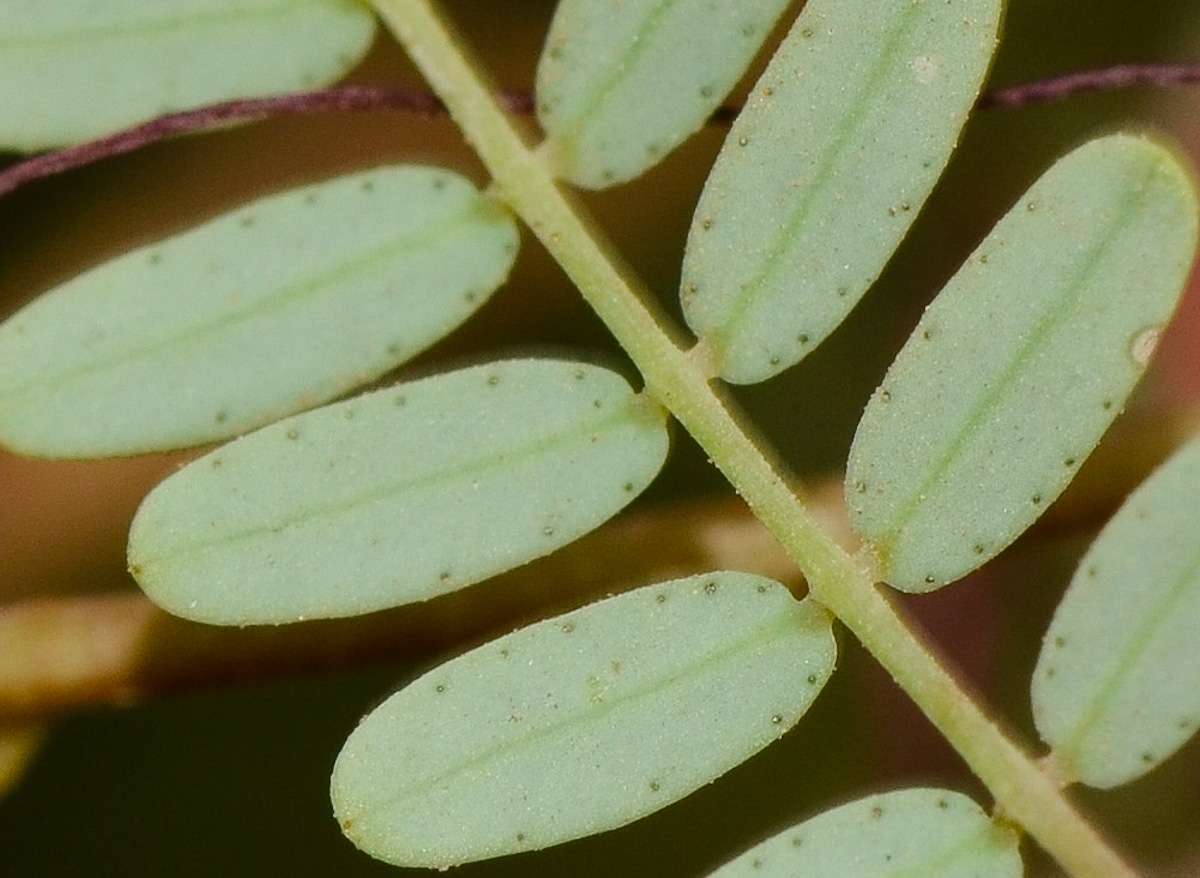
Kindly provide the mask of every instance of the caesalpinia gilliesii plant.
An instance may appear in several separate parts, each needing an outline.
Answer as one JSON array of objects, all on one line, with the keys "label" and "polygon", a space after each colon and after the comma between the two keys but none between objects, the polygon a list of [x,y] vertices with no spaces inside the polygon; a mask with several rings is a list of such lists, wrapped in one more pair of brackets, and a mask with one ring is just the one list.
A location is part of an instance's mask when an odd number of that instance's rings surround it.
[{"label": "caesalpinia gilliesii plant", "polygon": [[[942,173],[984,84],[1001,28],[1000,0],[809,0],[790,25],[730,129],[696,206],[679,277],[680,327],[664,314],[568,193],[632,181],[705,124],[743,75],[789,5],[779,0],[718,4],[692,0],[559,3],[538,67],[533,106],[544,137],[537,142],[503,109],[469,50],[426,0],[316,1],[291,7],[203,0],[169,10],[130,1],[9,11],[8,31],[48,53],[36,108],[13,105],[9,146],[30,150],[83,141],[171,109],[316,85],[339,77],[365,49],[380,20],[409,54],[492,176],[482,189],[453,170],[420,164],[376,167],[275,194],[97,266],[47,293],[0,326],[0,442],[24,454],[69,458],[130,455],[223,441],[164,481],[143,501],[129,534],[129,568],[152,601],[179,617],[221,626],[273,625],[362,614],[449,594],[562,548],[617,514],[653,481],[668,457],[670,423],[696,441],[804,575],[805,591],[749,571],[704,570],[637,588],[513,631],[435,667],[381,703],[350,735],[332,773],[333,810],[346,836],[371,855],[396,865],[440,868],[554,845],[616,828],[674,803],[746,760],[799,723],[837,667],[836,627],[863,643],[988,789],[991,813],[963,792],[926,786],[874,792],[785,831],[718,869],[713,875],[1021,875],[1020,837],[1026,833],[1074,877],[1136,874],[1063,794],[1072,783],[1108,789],[1140,777],[1176,751],[1200,725],[1199,447],[1189,442],[1132,495],[1088,550],[1050,626],[1029,687],[1042,758],[1019,748],[905,622],[888,592],[927,593],[959,581],[1009,547],[1062,492],[1126,403],[1174,310],[1196,254],[1197,208],[1192,179],[1169,148],[1141,135],[1113,134],[1083,144],[1053,164],[997,223],[930,304],[867,404],[846,463],[844,502],[858,545],[844,549],[732,408],[722,386],[762,383],[797,365],[838,327],[883,271]],[[570,356],[495,359],[346,396],[401,366],[464,323],[506,281],[524,226],[543,243],[628,355],[628,373]],[[66,96],[99,70],[117,85],[83,114]],[[213,53],[193,67],[179,47],[202,21]],[[195,90],[147,88],[145,71],[167,69]],[[276,63],[237,64],[249,45]]]}]

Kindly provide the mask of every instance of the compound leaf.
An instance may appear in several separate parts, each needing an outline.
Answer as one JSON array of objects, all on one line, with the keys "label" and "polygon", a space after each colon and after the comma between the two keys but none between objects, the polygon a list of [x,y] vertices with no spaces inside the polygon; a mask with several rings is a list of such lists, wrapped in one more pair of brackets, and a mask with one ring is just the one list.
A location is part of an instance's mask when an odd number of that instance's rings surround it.
[{"label": "compound leaf", "polygon": [[748,384],[769,378],[801,359],[835,328],[881,272],[940,175],[980,89],[996,44],[1001,0],[810,0],[753,90],[748,103],[731,130],[701,196],[690,230],[682,274],[681,298],[687,322],[708,349],[722,378]]},{"label": "compound leaf", "polygon": [[1024,874],[1016,834],[1009,828],[997,825],[969,798],[950,791],[916,788],[875,795],[835,808],[768,839],[711,874],[710,878],[906,878],[919,875],[923,878],[1017,878]]},{"label": "compound leaf", "polygon": [[33,151],[85,141],[160,115],[229,99],[269,95],[316,87],[337,80],[366,53],[375,31],[374,18],[364,4],[346,0],[56,0],[52,2],[6,2],[0,9],[0,148]]},{"label": "compound leaf", "polygon": [[458,657],[412,683],[371,713],[348,739],[333,771],[332,796],[338,820],[351,840],[376,857],[398,865],[438,867],[544,847],[618,827],[673,803],[753,755],[799,721],[833,670],[836,650],[828,615],[810,600],[797,602],[783,585],[749,574],[724,571],[646,587],[525,628]]},{"label": "compound leaf", "polygon": [[598,3],[593,0],[563,0],[559,4],[537,69],[536,106],[540,123],[549,136],[544,148],[556,175],[592,190],[627,181],[649,168],[702,126],[737,82],[760,47],[789,0],[742,0],[734,4],[707,0],[626,0],[620,3]]},{"label": "compound leaf", "polygon": [[576,362],[512,359],[400,385],[290,418],[221,447],[168,478],[146,498],[132,523],[129,546],[130,569],[151,599],[172,613],[203,622],[238,625],[354,615],[428,598],[460,588],[544,555],[596,527],[630,501],[652,480],[664,461],[668,444],[664,411],[609,370]]},{"label": "compound leaf", "polygon": [[26,453],[58,457],[95,457],[180,447],[232,436],[335,397],[385,373],[450,332],[478,308],[507,275],[517,250],[518,235],[511,217],[462,178],[441,169],[412,166],[375,169],[264,198],[172,238],[128,253],[57,287],[0,326],[0,442]]},{"label": "compound leaf", "polygon": [[928,309],[868,404],[852,447],[845,486],[853,527],[873,545],[884,580],[907,592],[929,591],[960,578],[1004,549],[1058,496],[1119,411],[1145,367],[1189,274],[1196,247],[1197,207],[1191,179],[1169,151],[1147,140],[1122,134],[1087,143],[1055,164],[995,227]]},{"label": "compound leaf", "polygon": [[1178,749],[1200,726],[1200,684],[1195,673],[1200,666],[1200,516],[1200,440],[1190,442],[1130,496],[1084,556],[1048,630],[1033,679],[1032,696],[1036,725],[1043,739],[1053,747],[1052,757],[1063,777],[1098,787],[1112,787],[1140,777]]}]

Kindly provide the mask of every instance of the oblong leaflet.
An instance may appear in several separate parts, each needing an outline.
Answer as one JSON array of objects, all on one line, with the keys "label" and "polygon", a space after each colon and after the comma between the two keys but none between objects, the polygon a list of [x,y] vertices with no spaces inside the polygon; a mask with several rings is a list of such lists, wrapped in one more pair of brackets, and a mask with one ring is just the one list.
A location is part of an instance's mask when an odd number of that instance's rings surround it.
[{"label": "oblong leaflet", "polygon": [[175,615],[216,624],[274,624],[311,618],[347,616],[426,599],[466,586],[545,554],[596,527],[634,498],[656,476],[669,445],[663,411],[609,369],[548,359],[497,362],[407,383],[290,418],[217,449],[167,479],[148,495],[132,523],[129,542],[129,568],[152,600]]},{"label": "oblong leaflet", "polygon": [[1146,139],[1120,135],[1092,141],[1060,160],[1008,212],[929,307],[868,404],[851,449],[845,489],[853,526],[874,548],[884,580],[906,591],[928,591],[960,578],[1008,546],[1058,496],[1118,413],[1146,365],[1159,333],[1172,314],[1191,267],[1196,248],[1197,206],[1191,179],[1169,151]]},{"label": "oblong leaflet", "polygon": [[544,847],[621,826],[680,799],[757,752],[797,722],[832,673],[836,651],[828,615],[810,600],[797,602],[782,585],[750,574],[724,572],[644,587],[514,632],[443,664],[390,698],[363,721],[347,741],[333,772],[332,795],[338,820],[351,840],[375,857],[400,865],[438,867]]},{"label": "oblong leaflet", "polygon": [[963,878],[1019,878],[1024,872],[1015,831],[992,822],[977,804],[963,795],[946,790],[915,788],[870,796],[830,810],[768,839],[711,874],[709,878],[825,878],[836,875],[848,878]]},{"label": "oblong leaflet", "polygon": [[97,457],[181,447],[236,435],[345,393],[385,373],[449,333],[477,309],[506,278],[519,241],[513,219],[462,177],[438,168],[399,165],[360,172],[263,198],[176,236],[123,255],[52,290],[0,325],[0,442],[28,454],[57,457]]},{"label": "oblong leaflet", "polygon": [[809,0],[756,86],[729,134],[701,196],[690,229],[680,284],[685,319],[710,353],[722,378],[746,384],[767,379],[799,361],[836,328],[882,271],[940,175],[980,89],[995,46],[1001,3],[995,0]]},{"label": "oblong leaflet", "polygon": [[1200,728],[1200,688],[1195,677],[1200,664],[1200,487],[1200,440],[1191,440],[1129,497],[1085,554],[1047,632],[1031,685],[1034,718],[1041,737],[1053,748],[1052,757],[1062,777],[1106,789],[1140,777],[1176,751]]},{"label": "oblong leaflet", "polygon": [[579,186],[597,189],[631,180],[653,165],[703,125],[740,78],[787,5],[787,0],[743,0],[737,3],[714,3],[709,0],[631,0],[616,4],[579,0],[559,2],[538,66],[536,82],[536,111],[548,138],[543,150],[555,174]]},{"label": "oblong leaflet", "polygon": [[58,0],[50,3],[5,3],[0,11],[0,147],[28,152],[78,143],[169,113],[227,100],[292,92],[324,85],[342,76],[368,51],[375,29],[375,20],[367,6],[348,0],[170,0]]}]

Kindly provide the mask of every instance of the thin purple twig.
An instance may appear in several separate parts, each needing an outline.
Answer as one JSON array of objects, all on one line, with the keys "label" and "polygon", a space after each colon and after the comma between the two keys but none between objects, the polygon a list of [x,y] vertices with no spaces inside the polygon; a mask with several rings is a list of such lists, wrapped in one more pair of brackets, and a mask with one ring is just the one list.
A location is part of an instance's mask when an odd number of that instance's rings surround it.
[{"label": "thin purple twig", "polygon": [[[437,116],[446,113],[443,104],[430,93],[413,89],[396,89],[367,86],[338,86],[313,91],[261,98],[238,99],[165,115],[109,136],[75,146],[40,154],[0,171],[0,196],[30,182],[138,149],[176,135],[197,132],[232,122],[243,122],[328,111],[403,111],[428,116]],[[499,96],[502,105],[512,112],[525,115],[532,112],[532,99],[528,94],[507,92]]]},{"label": "thin purple twig", "polygon": [[1039,103],[1055,101],[1089,92],[1108,91],[1133,87],[1146,87],[1165,88],[1200,82],[1200,64],[1125,64],[1098,70],[1079,72],[1044,80],[990,91],[983,94],[978,104],[982,108],[1017,108]]},{"label": "thin purple twig", "polygon": [[[329,111],[401,111],[430,116],[444,115],[446,109],[434,95],[425,91],[367,86],[336,86],[318,90],[271,97],[234,100],[162,116],[107,137],[30,158],[0,171],[0,197],[29,182],[117,155],[127,153],[175,135],[205,130],[222,124]],[[1141,86],[1163,88],[1200,82],[1200,64],[1128,64],[1092,71],[1087,71],[986,92],[977,104],[982,108],[1014,108],[1064,99],[1078,94]],[[498,95],[503,108],[517,115],[530,115],[535,104],[531,93],[511,91]],[[725,105],[713,113],[712,124],[730,124],[741,108]]]}]

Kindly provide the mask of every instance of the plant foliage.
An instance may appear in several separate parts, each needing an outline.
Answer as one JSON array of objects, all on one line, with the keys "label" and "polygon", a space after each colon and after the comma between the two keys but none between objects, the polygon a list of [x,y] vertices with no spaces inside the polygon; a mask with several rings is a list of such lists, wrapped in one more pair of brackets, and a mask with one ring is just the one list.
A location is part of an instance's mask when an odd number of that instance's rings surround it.
[{"label": "plant foliage", "polygon": [[1051,756],[1062,776],[1098,787],[1114,787],[1140,777],[1178,749],[1195,731],[1200,720],[1200,696],[1193,673],[1200,664],[1200,645],[1196,637],[1200,605],[1200,563],[1195,536],[1200,526],[1200,445],[1194,440],[1181,449],[1128,499],[1084,556],[1047,633],[1033,681],[1032,696],[1037,729],[1053,749]]},{"label": "plant foliage", "polygon": [[498,362],[403,384],[284,420],[211,452],[162,483],[143,503],[131,527],[129,557],[132,571],[155,601],[181,616],[218,624],[262,624],[351,615],[425,599],[463,587],[540,556],[594,528],[635,497],[657,473],[668,451],[665,418],[660,407],[634,394],[622,377],[604,369],[577,363],[531,360]]},{"label": "plant foliage", "polygon": [[[744,74],[786,3],[562,2],[541,55],[535,104],[547,140],[530,150],[497,108],[469,54],[426,0],[377,0],[377,8],[496,176],[487,194],[446,169],[404,166],[360,172],[273,196],[98,267],[54,290],[0,326],[0,440],[26,453],[60,457],[128,454],[235,437],[171,476],[144,500],[129,535],[129,568],[150,597],[175,615],[231,626],[361,614],[445,594],[537,558],[598,527],[653,481],[668,453],[668,413],[687,428],[797,562],[811,591],[799,600],[777,581],[724,570],[649,585],[514,631],[436,667],[382,703],[350,736],[333,772],[333,804],[344,833],[370,854],[398,865],[437,867],[535,849],[615,828],[677,801],[750,757],[799,721],[835,669],[834,619],[872,651],[975,771],[1008,821],[1034,837],[1074,876],[1130,874],[1060,793],[1062,781],[1117,786],[1159,763],[1197,728],[1197,450],[1192,444],[1134,495],[1089,552],[1051,627],[1032,687],[1037,727],[1053,753],[1041,766],[1010,742],[906,626],[876,584],[920,593],[958,580],[1013,542],[1062,490],[1125,404],[1172,313],[1195,256],[1198,208],[1191,179],[1170,150],[1144,137],[1112,134],[1082,146],[1050,168],[998,224],[930,306],[867,406],[847,465],[846,501],[865,548],[855,557],[840,549],[718,396],[713,381],[760,382],[795,364],[842,321],[891,258],[949,159],[990,65],[1002,10],[998,0],[810,0],[796,18],[732,128],[700,198],[683,260],[681,300],[694,348],[640,302],[636,280],[604,248],[558,186],[604,187],[636,177],[697,129]],[[0,9],[9,38],[0,51],[7,142],[29,149],[91,136],[170,109],[336,78],[364,48],[375,21],[356,3],[105,2]],[[919,788],[876,795],[824,813],[744,854],[715,875],[1018,875],[1015,831],[957,792]],[[638,391],[612,369],[567,359],[501,359],[405,382],[303,412],[373,381],[455,329],[505,280],[516,253],[518,220],[540,237],[623,344],[646,386]],[[15,98],[35,82],[54,119]],[[98,79],[110,83],[101,101],[81,97]],[[190,41],[216,52],[195,65]]]},{"label": "plant foliage", "polygon": [[26,151],[84,141],[163,114],[227,99],[283,93],[340,79],[365,53],[375,32],[375,22],[367,9],[352,0],[183,0],[159,4],[142,0],[76,0],[31,4],[7,0],[0,9],[0,146]]},{"label": "plant foliage", "polygon": [[517,251],[517,231],[510,217],[483,197],[465,179],[440,169],[413,166],[380,168],[273,195],[169,239],[136,249],[51,291],[6,322],[0,332],[0,435],[9,447],[49,456],[90,457],[171,449],[232,437],[348,392],[398,366],[451,331],[475,311],[505,279]]},{"label": "plant foliage", "polygon": [[1061,492],[1118,413],[1144,369],[1175,306],[1196,254],[1197,204],[1188,179],[1168,150],[1139,138],[1112,135],[1083,146],[1051,168],[1005,216],[928,309],[868,405],[851,451],[846,492],[855,527],[878,553],[882,579],[907,591],[926,591],[957,580],[1013,542]]},{"label": "plant foliage", "polygon": [[687,322],[710,353],[722,378],[739,383],[761,382],[798,361],[836,328],[871,285],[907,231],[946,164],[981,86],[995,48],[1000,16],[1000,0],[957,2],[951,14],[928,3],[819,0],[806,4],[759,81],[726,140],[696,208],[683,264],[681,297]]},{"label": "plant foliage", "polygon": [[833,671],[835,648],[829,617],[810,600],[797,602],[782,585],[756,576],[724,572],[648,586],[527,627],[456,658],[407,686],[370,714],[348,739],[333,774],[333,802],[344,831],[361,847],[395,864],[442,867],[516,851],[536,849],[623,825],[679,799],[751,756],[797,723]]},{"label": "plant foliage", "polygon": [[[542,148],[556,174],[582,187],[600,188],[634,179],[699,129],[737,83],[786,5],[786,0],[748,0],[735,4],[721,4],[703,0],[634,0],[616,5],[597,4],[586,0],[568,0],[558,5],[537,71],[536,95],[538,119],[548,138]],[[655,95],[670,97],[668,101],[652,100]]]},{"label": "plant foliage", "polygon": [[1024,874],[1013,830],[993,823],[973,801],[959,794],[937,789],[914,788],[869,797],[836,808],[789,829],[755,847],[711,874],[710,878],[742,878],[749,875],[764,878],[819,878],[830,875],[853,875],[857,878],[901,878],[912,875],[941,878],[969,875],[978,878],[1014,878]]}]

